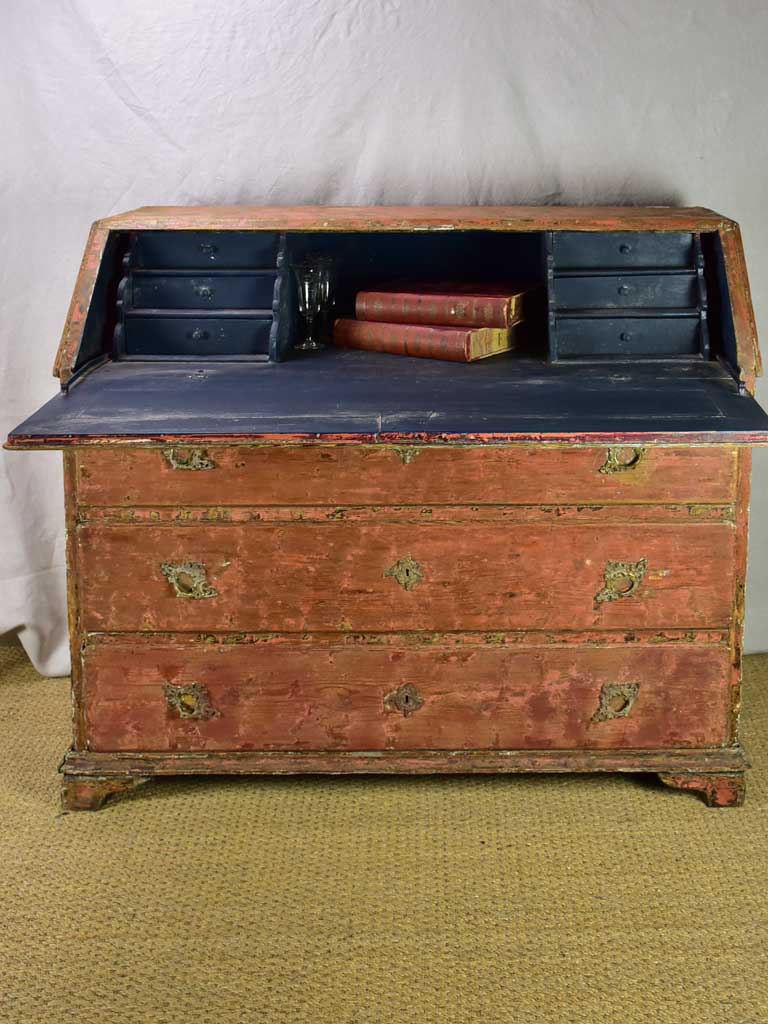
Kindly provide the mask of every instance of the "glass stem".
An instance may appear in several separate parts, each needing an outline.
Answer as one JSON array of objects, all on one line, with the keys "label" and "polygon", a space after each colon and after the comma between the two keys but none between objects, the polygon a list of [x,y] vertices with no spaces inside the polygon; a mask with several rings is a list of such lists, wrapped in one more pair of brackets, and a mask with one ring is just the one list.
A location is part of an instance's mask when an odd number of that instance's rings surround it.
[{"label": "glass stem", "polygon": [[314,316],[307,315],[306,318],[306,325],[305,342],[309,345],[315,344],[315,320]]}]

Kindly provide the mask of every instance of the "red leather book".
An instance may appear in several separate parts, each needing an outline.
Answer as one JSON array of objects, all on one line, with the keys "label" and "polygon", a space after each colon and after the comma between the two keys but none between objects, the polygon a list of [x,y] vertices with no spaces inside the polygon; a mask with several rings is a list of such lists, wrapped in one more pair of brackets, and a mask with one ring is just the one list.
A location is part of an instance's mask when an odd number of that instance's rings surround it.
[{"label": "red leather book", "polygon": [[358,320],[394,323],[506,328],[522,319],[522,302],[526,289],[519,286],[487,287],[451,285],[421,285],[391,289],[361,291],[357,294],[355,314]]},{"label": "red leather book", "polygon": [[334,343],[339,346],[417,357],[469,362],[489,357],[511,349],[514,343],[513,332],[508,329],[484,328],[447,327],[385,323],[347,319],[337,319],[334,324]]}]

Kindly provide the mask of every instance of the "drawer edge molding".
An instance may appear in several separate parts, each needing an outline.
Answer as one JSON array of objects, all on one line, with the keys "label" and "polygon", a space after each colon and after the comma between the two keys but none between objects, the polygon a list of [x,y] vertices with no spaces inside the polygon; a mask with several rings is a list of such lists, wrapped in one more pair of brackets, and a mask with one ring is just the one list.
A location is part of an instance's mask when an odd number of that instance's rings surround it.
[{"label": "drawer edge molding", "polygon": [[218,647],[275,645],[302,648],[309,647],[381,646],[398,648],[423,647],[431,649],[488,646],[536,648],[619,646],[623,647],[671,645],[689,646],[704,644],[728,647],[730,643],[730,629],[645,629],[598,630],[440,631],[425,630],[368,632],[354,631],[244,632],[209,631],[171,632],[161,630],[136,632],[88,631],[83,638],[83,650],[93,645],[132,648],[162,644],[174,650],[210,646]]},{"label": "drawer edge molding", "polygon": [[670,504],[633,503],[504,505],[404,505],[382,506],[349,505],[279,506],[229,505],[104,506],[80,504],[77,509],[77,525],[120,526],[229,526],[243,524],[265,526],[274,523],[289,525],[348,522],[410,522],[426,525],[458,521],[527,523],[554,520],[560,523],[574,519],[584,522],[684,522],[693,524],[705,522],[734,522],[736,513],[735,503],[717,503],[686,502]]}]

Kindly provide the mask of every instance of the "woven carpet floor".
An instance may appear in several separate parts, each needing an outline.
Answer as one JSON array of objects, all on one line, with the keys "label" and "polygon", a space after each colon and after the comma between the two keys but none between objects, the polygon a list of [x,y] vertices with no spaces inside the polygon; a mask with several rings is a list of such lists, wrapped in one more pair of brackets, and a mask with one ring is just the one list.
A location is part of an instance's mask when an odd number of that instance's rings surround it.
[{"label": "woven carpet floor", "polygon": [[744,733],[753,762],[745,807],[710,810],[694,796],[665,789],[642,777],[510,777],[166,780],[154,782],[94,813],[59,813],[56,766],[68,742],[68,683],[38,677],[18,647],[0,647],[2,770],[0,777],[0,1022],[135,1024],[240,1024],[481,1024],[764,1024],[768,1019],[768,845],[765,828],[768,799],[768,655],[747,660]]}]

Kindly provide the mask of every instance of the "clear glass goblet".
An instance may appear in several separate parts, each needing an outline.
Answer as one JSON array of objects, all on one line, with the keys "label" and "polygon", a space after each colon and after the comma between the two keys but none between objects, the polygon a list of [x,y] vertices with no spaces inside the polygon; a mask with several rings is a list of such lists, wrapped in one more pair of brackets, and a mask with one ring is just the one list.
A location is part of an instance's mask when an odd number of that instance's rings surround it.
[{"label": "clear glass goblet", "polygon": [[318,268],[321,297],[321,310],[320,315],[321,319],[320,334],[321,340],[327,343],[332,343],[335,297],[335,265],[331,256],[319,256],[315,262]]},{"label": "clear glass goblet", "polygon": [[324,344],[318,339],[317,323],[323,309],[323,295],[322,274],[319,263],[313,262],[305,262],[293,268],[298,290],[298,306],[299,312],[304,322],[303,339],[295,344],[294,349],[305,351],[314,351],[324,348]]}]

